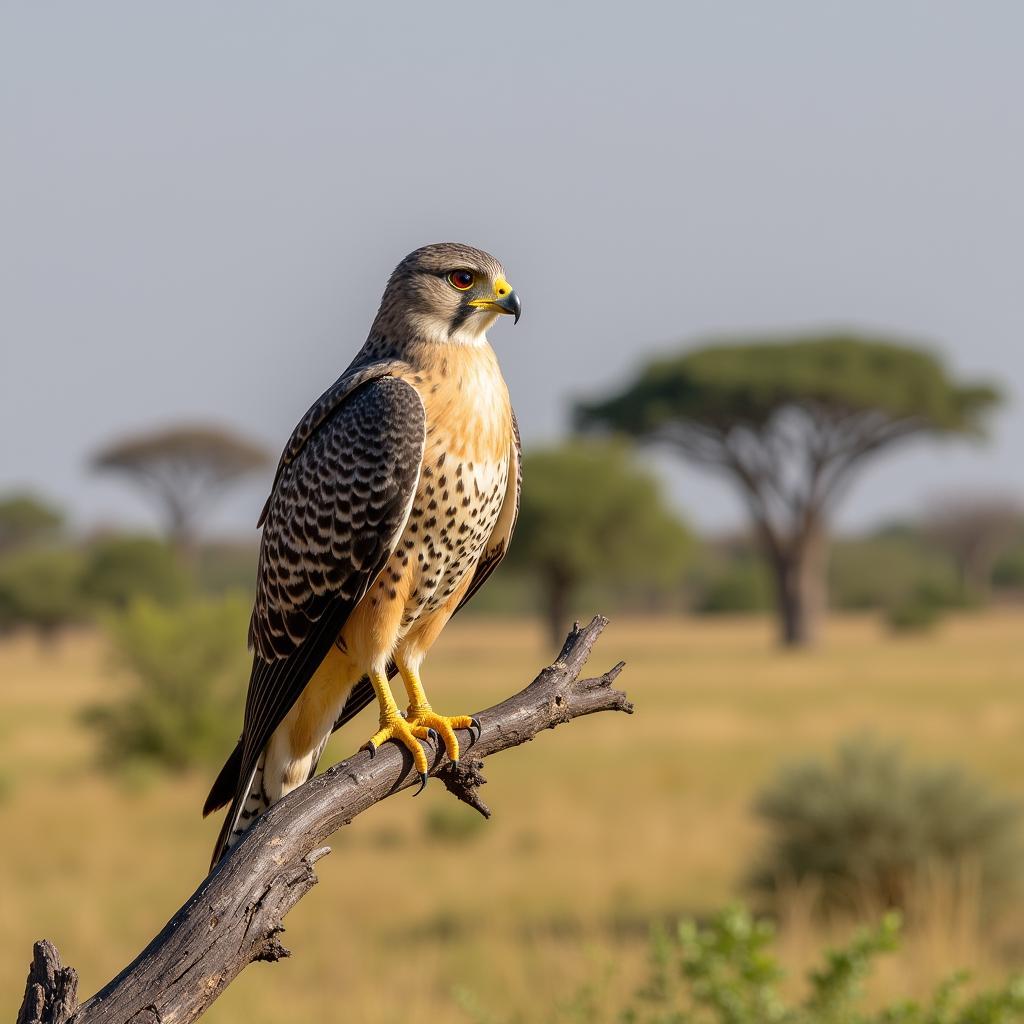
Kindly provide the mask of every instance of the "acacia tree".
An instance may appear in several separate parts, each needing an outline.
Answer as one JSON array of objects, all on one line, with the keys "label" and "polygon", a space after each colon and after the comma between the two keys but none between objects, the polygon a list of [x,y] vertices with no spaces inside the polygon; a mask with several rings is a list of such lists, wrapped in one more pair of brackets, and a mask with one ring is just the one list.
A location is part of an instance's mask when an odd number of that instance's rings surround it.
[{"label": "acacia tree", "polygon": [[741,492],[774,578],[783,644],[796,646],[812,642],[824,603],[826,530],[829,514],[856,472],[874,455],[912,437],[980,433],[982,415],[996,403],[998,395],[990,385],[955,383],[935,355],[882,339],[839,333],[789,338],[751,339],[722,343],[656,361],[643,370],[633,383],[609,399],[579,405],[576,418],[583,428],[611,428],[650,442],[663,442],[699,464],[726,475]]},{"label": "acacia tree", "polygon": [[530,451],[524,456],[522,505],[508,561],[535,574],[543,591],[546,617],[552,639],[559,644],[570,616],[571,599],[580,586],[597,583],[669,586],[678,581],[690,546],[689,533],[664,503],[657,479],[633,464],[622,445],[590,441],[576,441],[560,447]]},{"label": "acacia tree", "polygon": [[92,469],[118,472],[136,484],[154,503],[163,521],[167,536],[181,551],[191,548],[198,519],[227,488],[243,477],[268,466],[270,461],[267,451],[261,446],[226,429],[202,425],[183,425],[148,434],[132,436],[113,443],[96,454],[91,461]]}]

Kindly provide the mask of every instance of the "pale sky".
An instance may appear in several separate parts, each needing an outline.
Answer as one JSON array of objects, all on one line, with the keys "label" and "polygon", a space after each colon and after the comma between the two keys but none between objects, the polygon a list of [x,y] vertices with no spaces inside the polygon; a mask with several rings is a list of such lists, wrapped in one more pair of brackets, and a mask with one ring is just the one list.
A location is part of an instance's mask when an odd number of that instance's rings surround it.
[{"label": "pale sky", "polygon": [[[111,437],[185,418],[220,421],[258,437],[277,453],[298,417],[362,344],[388,272],[405,253],[425,242],[452,239],[479,245],[500,257],[523,300],[523,320],[491,330],[528,444],[555,439],[566,429],[568,400],[616,388],[647,356],[714,333],[847,324],[919,338],[940,350],[958,373],[995,379],[1009,394],[988,446],[916,444],[871,466],[842,509],[841,526],[858,527],[917,510],[939,490],[1024,490],[1020,445],[1024,426],[1024,5],[1015,2],[861,1],[465,4],[300,2],[8,3],[0,12],[0,487],[31,486],[70,504],[80,527],[111,521],[148,522],[145,507],[126,484],[86,473],[87,454]],[[670,472],[671,493],[693,522],[716,527],[743,519],[731,490],[685,465]],[[217,530],[254,528],[266,481],[239,491],[214,520]]]}]

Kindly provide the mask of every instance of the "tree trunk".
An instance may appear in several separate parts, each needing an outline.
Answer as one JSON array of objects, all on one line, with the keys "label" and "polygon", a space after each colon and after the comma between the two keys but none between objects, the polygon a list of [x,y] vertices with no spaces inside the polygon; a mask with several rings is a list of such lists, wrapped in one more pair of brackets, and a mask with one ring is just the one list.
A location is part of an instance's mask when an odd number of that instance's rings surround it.
[{"label": "tree trunk", "polygon": [[825,560],[825,540],[823,531],[816,529],[792,543],[773,558],[771,563],[775,579],[781,645],[793,648],[811,646],[817,641],[826,601]]},{"label": "tree trunk", "polygon": [[568,609],[572,583],[569,575],[559,568],[551,567],[546,574],[545,585],[545,601],[549,634],[556,648],[560,646],[564,637],[569,615]]}]

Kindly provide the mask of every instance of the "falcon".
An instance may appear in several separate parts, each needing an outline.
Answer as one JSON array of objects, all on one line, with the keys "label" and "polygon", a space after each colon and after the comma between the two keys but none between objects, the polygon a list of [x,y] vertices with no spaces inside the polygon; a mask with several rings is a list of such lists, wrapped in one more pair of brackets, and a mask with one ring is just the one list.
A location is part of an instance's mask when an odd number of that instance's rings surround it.
[{"label": "falcon", "polygon": [[[518,513],[521,459],[518,429],[506,385],[486,333],[500,315],[520,316],[521,303],[495,257],[462,243],[439,243],[414,250],[393,271],[365,343],[349,367],[304,415],[285,446],[259,525],[263,528],[249,641],[253,659],[241,738],[213,785],[203,815],[230,803],[213,855],[214,866],[261,813],[313,776],[329,736],[377,697],[380,727],[364,746],[371,752],[393,739],[410,751],[423,788],[429,767],[420,740],[439,737],[452,761],[459,759],[458,729],[479,728],[474,718],[437,714],[428,700],[420,676],[421,664],[450,618],[472,597],[505,555]],[[409,701],[402,713],[388,680],[399,674]]]}]

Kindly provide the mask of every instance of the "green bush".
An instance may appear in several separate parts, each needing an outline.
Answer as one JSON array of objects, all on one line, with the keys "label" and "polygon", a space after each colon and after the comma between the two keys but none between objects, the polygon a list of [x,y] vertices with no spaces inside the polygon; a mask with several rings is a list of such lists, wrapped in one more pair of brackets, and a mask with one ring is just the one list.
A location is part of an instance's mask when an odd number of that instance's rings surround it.
[{"label": "green bush", "polygon": [[997,559],[993,568],[992,585],[997,589],[1024,590],[1024,539],[1017,542],[1006,551]]},{"label": "green bush", "polygon": [[[686,919],[673,932],[659,932],[653,937],[647,979],[639,991],[621,1007],[608,997],[606,982],[587,985],[563,1004],[529,1019],[560,1024],[575,1022],[590,1024],[851,1024],[1022,1024],[1024,1020],[1024,976],[1013,977],[1000,987],[971,996],[965,994],[966,972],[953,976],[922,1001],[902,1000],[880,1008],[865,997],[864,984],[878,958],[899,948],[900,916],[889,913],[875,929],[861,931],[845,947],[825,952],[821,965],[808,971],[807,995],[798,1000],[785,997],[781,987],[784,973],[773,950],[774,930],[769,922],[755,919],[741,907],[720,912],[706,927]],[[470,992],[459,990],[455,997],[475,1024],[492,1024],[508,1019],[483,1011]]]},{"label": "green bush", "polygon": [[952,887],[972,885],[986,912],[993,913],[1018,895],[1024,875],[1021,840],[1021,806],[997,795],[955,765],[910,763],[900,748],[862,736],[842,744],[833,763],[810,760],[788,766],[757,796],[754,810],[768,828],[767,846],[750,875],[754,889],[774,898],[792,886],[810,884],[822,910],[852,911],[867,904],[908,909],[938,872]]},{"label": "green bush", "polygon": [[693,610],[699,614],[721,614],[758,612],[765,611],[772,607],[771,585],[766,568],[761,562],[748,555],[741,555],[732,557],[711,568],[705,569],[697,580],[695,587],[697,594]]},{"label": "green bush", "polygon": [[231,748],[238,735],[250,660],[246,647],[247,602],[233,596],[218,600],[199,601],[178,607],[161,607],[149,601],[138,601],[122,613],[108,617],[107,623],[116,664],[130,673],[134,684],[123,702],[90,709],[86,719],[100,732],[102,760],[109,766],[128,767],[149,766],[173,769],[212,764],[221,760]]},{"label": "green bush", "polygon": [[81,558],[75,551],[60,549],[27,549],[12,554],[0,562],[0,632],[23,626],[36,630],[43,639],[52,639],[60,629],[83,619],[83,605],[80,592]]},{"label": "green bush", "polygon": [[258,542],[223,542],[204,543],[198,550],[194,568],[199,586],[204,594],[219,595],[235,591],[251,594],[255,585],[258,556]]},{"label": "green bush", "polygon": [[902,633],[924,632],[932,629],[937,625],[943,614],[942,609],[933,603],[916,597],[912,597],[889,607],[885,613],[885,622],[893,632]]},{"label": "green bush", "polygon": [[925,594],[936,608],[959,606],[963,602],[962,590],[953,564],[947,556],[931,547],[912,531],[891,529],[873,536],[834,541],[830,549],[828,579],[830,603],[836,609],[851,610],[898,607],[919,602],[918,596]]},{"label": "green bush", "polygon": [[64,525],[64,515],[57,507],[31,493],[25,492],[9,492],[0,496],[0,551],[5,552],[42,542],[51,541],[59,535]]},{"label": "green bush", "polygon": [[170,546],[157,538],[142,536],[120,536],[114,535],[95,542],[87,549],[82,577],[82,590],[84,598],[93,605],[124,609],[136,599],[148,599],[161,604],[177,603],[186,596],[190,587],[189,575]]},{"label": "green bush", "polygon": [[708,927],[698,927],[692,920],[681,923],[674,935],[661,935],[654,939],[649,981],[619,1019],[625,1024],[1007,1024],[1024,1021],[1024,978],[1013,978],[1002,988],[972,997],[963,996],[964,973],[941,985],[925,1002],[901,1001],[886,1007],[868,1009],[863,984],[878,957],[898,949],[899,915],[889,914],[876,929],[859,933],[846,947],[827,951],[822,964],[808,972],[809,992],[799,1003],[783,997],[779,984],[785,975],[772,951],[773,929],[768,922],[755,919],[738,907],[719,914]]}]

